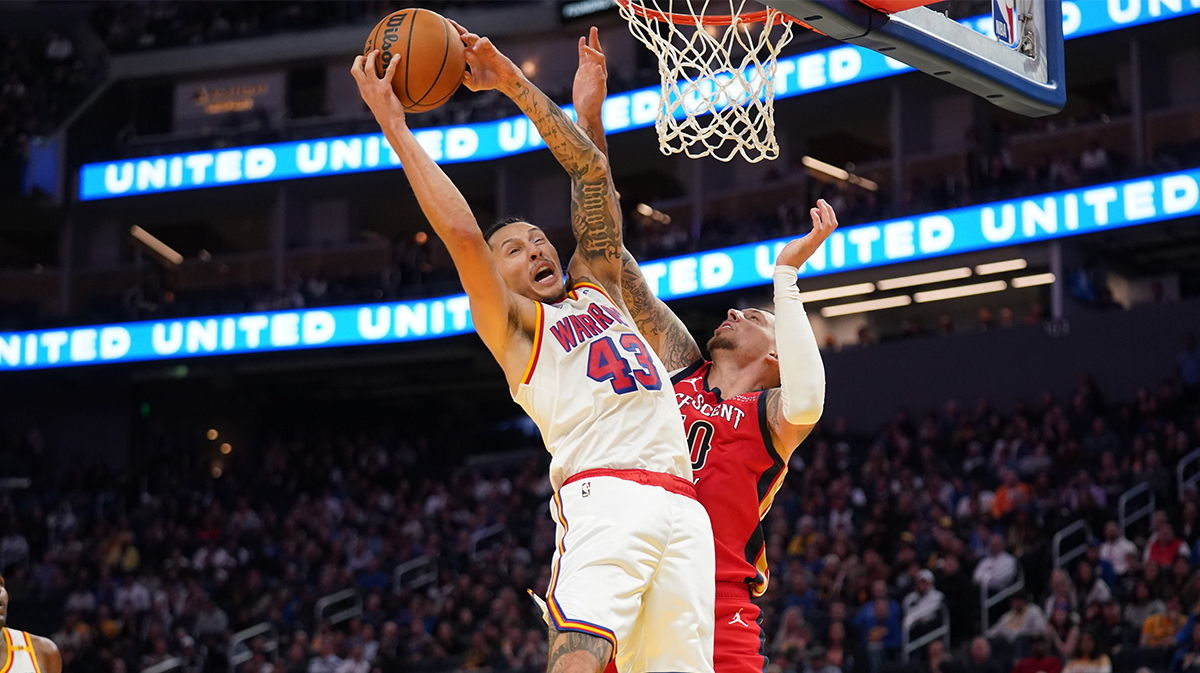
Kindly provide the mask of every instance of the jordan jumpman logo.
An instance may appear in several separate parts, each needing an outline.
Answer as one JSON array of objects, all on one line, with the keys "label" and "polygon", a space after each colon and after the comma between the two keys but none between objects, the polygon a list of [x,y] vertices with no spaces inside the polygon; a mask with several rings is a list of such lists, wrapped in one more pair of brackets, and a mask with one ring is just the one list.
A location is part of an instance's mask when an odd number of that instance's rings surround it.
[{"label": "jordan jumpman logo", "polygon": [[743,609],[739,609],[729,623],[730,625],[735,624],[739,624],[743,626],[750,627],[741,617],[741,613]]}]

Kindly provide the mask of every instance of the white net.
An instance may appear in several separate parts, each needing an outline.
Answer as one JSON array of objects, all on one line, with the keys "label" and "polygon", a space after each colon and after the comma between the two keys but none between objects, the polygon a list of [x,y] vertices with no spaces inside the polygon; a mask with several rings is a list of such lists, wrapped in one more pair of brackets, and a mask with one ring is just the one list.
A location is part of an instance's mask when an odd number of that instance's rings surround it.
[{"label": "white net", "polygon": [[711,156],[725,162],[739,155],[751,163],[779,157],[779,146],[774,134],[774,77],[778,54],[792,40],[792,21],[771,7],[747,13],[747,0],[618,0],[622,16],[629,21],[631,33],[658,56],[662,95],[655,124],[663,154],[685,153],[690,159]]}]

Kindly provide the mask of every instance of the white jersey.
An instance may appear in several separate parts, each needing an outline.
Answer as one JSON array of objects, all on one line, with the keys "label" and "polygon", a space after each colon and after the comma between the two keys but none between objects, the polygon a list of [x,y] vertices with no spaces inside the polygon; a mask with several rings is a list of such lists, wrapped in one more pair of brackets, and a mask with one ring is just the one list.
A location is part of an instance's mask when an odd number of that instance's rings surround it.
[{"label": "white jersey", "polygon": [[6,652],[4,656],[0,658],[0,673],[41,673],[32,644],[32,640],[27,633],[8,628],[0,629],[3,633]]},{"label": "white jersey", "polygon": [[692,481],[691,461],[671,381],[663,364],[604,290],[589,283],[576,285],[566,299],[554,304],[538,303],[538,322],[531,358],[514,398],[535,422],[551,455],[550,480],[556,490],[572,475],[591,469],[632,469],[662,472]]}]

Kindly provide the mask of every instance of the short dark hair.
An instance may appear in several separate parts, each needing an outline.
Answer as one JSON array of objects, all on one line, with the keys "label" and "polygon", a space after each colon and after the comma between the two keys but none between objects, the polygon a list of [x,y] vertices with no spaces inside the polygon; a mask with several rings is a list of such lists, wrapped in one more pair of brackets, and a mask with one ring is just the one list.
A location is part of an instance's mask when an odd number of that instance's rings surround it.
[{"label": "short dark hair", "polygon": [[483,234],[485,241],[490,244],[490,240],[495,233],[504,227],[516,223],[529,223],[525,218],[518,216],[512,216],[497,221],[484,230]]}]

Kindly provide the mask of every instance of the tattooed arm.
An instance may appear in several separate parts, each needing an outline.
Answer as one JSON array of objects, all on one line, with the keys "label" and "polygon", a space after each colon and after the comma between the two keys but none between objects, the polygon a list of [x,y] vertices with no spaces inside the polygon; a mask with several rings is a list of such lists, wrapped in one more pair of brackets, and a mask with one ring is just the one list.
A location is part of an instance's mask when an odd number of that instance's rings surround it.
[{"label": "tattooed arm", "polygon": [[[622,246],[620,290],[626,307],[642,335],[670,372],[683,369],[702,359],[701,350],[683,322],[652,292],[633,255]],[[604,53],[599,41],[597,28],[592,27],[588,38],[580,38],[579,46],[580,60],[573,87],[573,100],[578,118],[578,123],[588,137],[607,155],[607,147],[602,119],[602,107],[607,93],[606,84],[607,73]]]},{"label": "tattooed arm", "polygon": [[568,267],[570,275],[577,278],[591,278],[616,294],[621,274],[622,218],[612,186],[607,158],[570,117],[525,77],[521,71],[486,38],[482,38],[455,24],[467,48],[465,54],[470,70],[464,76],[464,84],[473,91],[496,89],[511,98],[532,122],[555,157],[572,178],[572,226],[577,242],[577,248]]}]

